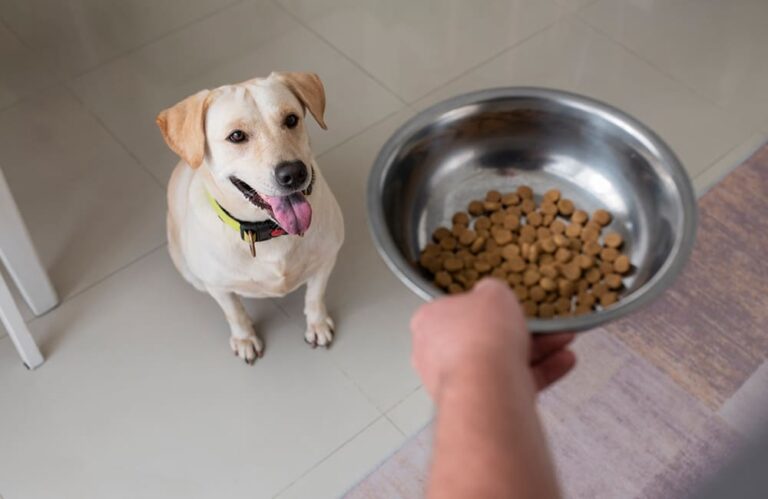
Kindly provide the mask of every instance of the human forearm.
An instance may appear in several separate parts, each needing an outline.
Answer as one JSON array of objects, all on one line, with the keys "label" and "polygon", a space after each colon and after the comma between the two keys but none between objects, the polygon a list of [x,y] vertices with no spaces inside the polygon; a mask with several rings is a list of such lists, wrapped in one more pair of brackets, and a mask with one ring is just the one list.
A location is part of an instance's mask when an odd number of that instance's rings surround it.
[{"label": "human forearm", "polygon": [[549,456],[533,402],[536,390],[529,371],[519,362],[481,362],[469,362],[466,368],[456,372],[441,391],[437,401],[438,410],[435,437],[435,451],[428,494],[430,498],[554,498],[559,497]]}]

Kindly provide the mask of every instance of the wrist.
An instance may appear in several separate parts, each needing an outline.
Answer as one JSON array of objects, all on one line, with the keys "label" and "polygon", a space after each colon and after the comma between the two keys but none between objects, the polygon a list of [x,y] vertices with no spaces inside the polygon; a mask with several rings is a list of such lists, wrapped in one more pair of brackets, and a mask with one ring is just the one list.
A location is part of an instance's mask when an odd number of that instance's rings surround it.
[{"label": "wrist", "polygon": [[438,407],[457,399],[465,400],[472,397],[473,393],[497,391],[505,394],[516,391],[522,396],[535,396],[536,391],[528,363],[514,357],[500,358],[496,355],[485,355],[465,360],[461,365],[442,376],[435,402]]}]

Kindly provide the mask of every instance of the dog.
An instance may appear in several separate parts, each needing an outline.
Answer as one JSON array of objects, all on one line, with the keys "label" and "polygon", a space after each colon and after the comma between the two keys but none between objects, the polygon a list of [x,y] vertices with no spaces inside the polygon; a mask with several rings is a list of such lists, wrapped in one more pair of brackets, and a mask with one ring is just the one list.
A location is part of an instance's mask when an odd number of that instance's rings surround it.
[{"label": "dog", "polygon": [[211,295],[223,311],[230,328],[230,346],[235,355],[252,365],[264,353],[264,346],[242,304],[241,297],[254,298],[282,297],[306,283],[305,309],[307,327],[304,338],[313,347],[331,345],[335,324],[327,312],[324,298],[326,287],[344,239],[344,226],[341,210],[314,158],[305,124],[307,110],[324,130],[325,91],[317,74],[297,72],[273,72],[267,77],[201,91],[160,112],[156,120],[165,142],[180,158],[169,181],[167,223],[168,248],[175,267],[192,286]]}]

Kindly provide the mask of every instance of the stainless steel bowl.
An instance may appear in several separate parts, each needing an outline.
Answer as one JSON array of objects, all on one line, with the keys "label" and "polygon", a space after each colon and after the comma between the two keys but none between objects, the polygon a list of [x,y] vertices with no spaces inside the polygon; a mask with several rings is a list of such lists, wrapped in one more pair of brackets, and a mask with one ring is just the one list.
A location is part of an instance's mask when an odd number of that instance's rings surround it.
[{"label": "stainless steel bowl", "polygon": [[375,162],[368,183],[368,215],[374,242],[389,267],[409,288],[426,300],[444,294],[416,264],[420,252],[437,226],[448,225],[454,212],[465,209],[470,199],[482,199],[488,190],[511,191],[523,183],[531,186],[537,194],[556,187],[579,207],[590,212],[601,207],[615,215],[609,229],[621,233],[634,267],[621,300],[607,309],[576,317],[528,320],[532,332],[583,330],[619,318],[649,303],[671,284],[689,256],[695,236],[696,204],[690,181],[675,154],[653,131],[621,111],[589,98],[555,90],[532,88],[499,88],[454,97],[425,110],[403,125],[383,147]]}]

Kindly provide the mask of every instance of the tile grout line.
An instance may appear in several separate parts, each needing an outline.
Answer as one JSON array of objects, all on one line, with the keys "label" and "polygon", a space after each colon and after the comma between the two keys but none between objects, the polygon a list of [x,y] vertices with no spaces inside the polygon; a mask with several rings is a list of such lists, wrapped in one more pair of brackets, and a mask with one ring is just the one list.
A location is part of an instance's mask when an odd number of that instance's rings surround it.
[{"label": "tile grout line", "polygon": [[333,449],[330,452],[307,469],[292,481],[273,495],[273,499],[277,497],[299,481],[315,469],[364,432],[383,418],[383,414],[374,419],[353,435]]},{"label": "tile grout line", "polygon": [[386,85],[338,47],[332,43],[314,29],[307,23],[289,9],[285,7],[277,0],[272,0],[273,4],[300,25],[318,38],[335,52],[341,56],[362,72],[398,100],[402,104],[407,105],[407,102],[401,96]]},{"label": "tile grout line", "polygon": [[61,85],[67,92],[97,123],[108,135],[114,141],[119,145],[121,149],[129,155],[138,165],[160,188],[163,193],[166,187],[155,175],[117,136],[107,125],[96,112],[90,109],[87,105],[71,87],[65,82]]},{"label": "tile grout line", "polygon": [[[506,47],[468,68],[457,75],[451,78],[434,88],[407,103],[410,109],[416,103],[436,93],[481,67],[499,58],[508,52],[519,47],[533,38],[553,28],[558,23],[562,21],[559,17],[546,25],[511,45]],[[574,13],[565,13],[563,17],[573,17]],[[556,4],[556,8],[562,8]]]},{"label": "tile grout line", "polygon": [[34,317],[26,324],[31,324],[57,309],[81,295],[109,279],[118,273],[132,266],[167,245],[166,241],[143,253],[137,257],[105,275],[82,289],[64,299],[53,309],[51,311],[39,316]]},{"label": "tile grout line", "polygon": [[[703,170],[692,179],[694,181],[699,178],[702,177],[719,165],[718,164],[732,153],[747,145],[744,152],[738,155],[738,157],[720,173],[715,181],[710,183],[702,192],[696,194],[698,199],[702,197],[725,178],[736,170],[740,166],[744,163],[768,141],[768,134],[759,130],[738,143],[724,153],[708,164],[704,170]],[[752,144],[751,139],[761,137]]]},{"label": "tile grout line", "polygon": [[177,33],[193,25],[208,19],[209,18],[218,15],[247,1],[248,0],[234,0],[233,2],[220,9],[202,15],[167,31],[158,36],[140,43],[135,46],[113,55],[93,66],[85,69],[78,73],[66,78],[67,81],[74,81],[100,69],[104,66],[109,64],[119,59],[132,54],[150,45],[160,41]]},{"label": "tile grout line", "polygon": [[[696,97],[714,106],[718,109],[725,112],[727,110],[723,108],[721,104],[714,99],[692,87],[652,61],[630,47],[620,40],[618,40],[591,23],[583,14],[584,9],[579,9],[575,14],[580,23],[594,32],[617,45],[629,53],[645,63],[658,72],[672,81],[680,85]],[[740,124],[746,124],[739,119]],[[599,0],[594,0],[591,5]]]}]

